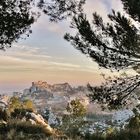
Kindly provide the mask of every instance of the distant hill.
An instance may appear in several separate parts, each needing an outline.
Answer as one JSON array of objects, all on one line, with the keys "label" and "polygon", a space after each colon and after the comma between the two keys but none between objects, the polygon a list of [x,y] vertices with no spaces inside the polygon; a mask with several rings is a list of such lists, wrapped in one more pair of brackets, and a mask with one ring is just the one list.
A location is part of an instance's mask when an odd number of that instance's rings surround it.
[{"label": "distant hill", "polygon": [[15,96],[19,96],[22,99],[28,99],[32,100],[35,104],[38,110],[43,110],[47,107],[51,107],[53,112],[58,113],[63,113],[63,111],[65,111],[66,106],[69,101],[76,98],[80,99],[83,104],[88,105],[89,103],[89,101],[86,95],[90,92],[87,89],[87,87],[81,86],[76,87],[72,87],[69,83],[53,84],[53,85],[46,83],[48,82],[41,81],[37,81],[39,82],[32,82],[32,83],[31,87],[28,88],[23,91],[23,93],[21,93],[15,92],[14,94]]}]

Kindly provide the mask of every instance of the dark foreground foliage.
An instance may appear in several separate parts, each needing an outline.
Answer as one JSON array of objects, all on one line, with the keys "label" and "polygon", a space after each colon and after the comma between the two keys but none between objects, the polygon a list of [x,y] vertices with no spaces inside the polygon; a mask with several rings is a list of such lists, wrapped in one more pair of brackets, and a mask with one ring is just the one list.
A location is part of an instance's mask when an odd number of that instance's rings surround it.
[{"label": "dark foreground foliage", "polygon": [[49,136],[49,135],[48,131],[47,133],[44,127],[40,125],[34,125],[29,122],[23,122],[20,120],[10,120],[10,121],[6,123],[8,124],[0,124],[0,140],[12,140],[29,139],[33,139],[38,140],[43,139]]},{"label": "dark foreground foliage", "polygon": [[98,134],[90,135],[87,134],[85,137],[86,140],[139,140],[140,138],[140,132],[134,131],[136,130],[132,131],[128,130],[123,130],[123,131],[113,134],[111,134],[105,137],[106,136],[102,136]]},{"label": "dark foreground foliage", "polygon": [[[26,121],[24,120],[25,114],[26,109],[24,108],[29,109],[29,104],[23,108],[18,109],[16,108],[13,109],[15,103],[19,105],[20,108],[20,103],[17,98],[12,98],[12,102],[14,100],[11,105],[10,103],[10,109],[7,110],[13,110],[13,112],[8,115],[4,110],[0,112],[1,113],[0,128],[0,140],[51,140],[65,140],[63,139],[72,140],[139,140],[140,138],[140,114],[136,111],[135,110],[135,114],[129,121],[128,119],[128,124],[124,126],[124,129],[119,130],[115,127],[111,127],[103,132],[96,130],[94,134],[90,134],[85,132],[84,136],[79,129],[81,128],[85,128],[85,124],[82,118],[82,117],[85,113],[85,111],[78,100],[73,101],[69,104],[67,108],[70,113],[70,114],[65,117],[63,121],[63,126],[58,129],[54,129],[54,133],[50,134],[46,128],[42,125],[38,123],[34,124],[30,124],[32,123],[26,117]],[[75,105],[79,105],[78,109],[75,108]],[[72,113],[71,111],[72,108]]]}]

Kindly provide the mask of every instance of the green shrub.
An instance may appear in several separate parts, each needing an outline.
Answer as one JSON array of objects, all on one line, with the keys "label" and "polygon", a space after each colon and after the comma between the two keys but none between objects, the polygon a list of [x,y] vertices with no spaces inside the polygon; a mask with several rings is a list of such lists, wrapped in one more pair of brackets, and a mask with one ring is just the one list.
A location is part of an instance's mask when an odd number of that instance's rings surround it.
[{"label": "green shrub", "polygon": [[27,137],[27,139],[31,139],[35,140],[34,138],[38,139],[39,140],[40,140],[49,136],[50,136],[50,135],[43,126],[39,125],[34,125],[29,122],[21,122],[21,120],[11,120],[5,124],[0,125],[0,140],[7,140],[5,139],[10,140],[10,139],[12,140],[16,140],[16,139],[18,140],[23,138],[25,140]]}]

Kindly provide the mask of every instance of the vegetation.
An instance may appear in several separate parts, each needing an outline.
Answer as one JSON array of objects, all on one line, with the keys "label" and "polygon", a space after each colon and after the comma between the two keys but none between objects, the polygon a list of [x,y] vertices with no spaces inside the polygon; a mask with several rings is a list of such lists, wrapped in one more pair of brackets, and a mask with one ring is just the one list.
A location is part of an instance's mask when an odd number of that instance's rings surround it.
[{"label": "vegetation", "polygon": [[84,126],[86,122],[85,123],[84,118],[86,114],[86,110],[84,106],[80,101],[81,100],[76,99],[74,100],[73,100],[69,103],[68,104],[66,110],[67,110],[67,114],[64,115],[62,121],[62,127],[61,125],[60,130],[66,134],[68,136],[74,139],[76,137],[79,135],[79,129],[83,127]]},{"label": "vegetation", "polygon": [[[55,135],[50,134],[44,126],[38,123],[36,124],[32,124],[30,120],[29,122],[30,116],[27,115],[27,112],[33,112],[33,110],[31,110],[31,101],[27,101],[30,103],[28,107],[28,104],[22,105],[26,101],[21,101],[16,97],[12,97],[10,100],[9,105],[10,109],[2,110],[1,108],[0,119],[0,139],[11,140],[15,139],[16,140],[25,139],[31,140],[29,139],[45,140],[46,138],[57,139],[62,138],[69,139],[67,138],[81,140],[87,139],[90,140],[90,139],[105,140],[123,140],[121,139],[130,140],[138,140],[140,136],[140,116],[137,110],[134,111],[135,115],[130,119],[128,124],[125,125],[124,129],[116,129],[113,125],[109,128],[102,132],[98,129],[93,133],[89,133],[85,131],[83,136],[82,131],[81,132],[82,128],[84,130],[88,124],[89,122],[85,121],[84,118],[86,114],[86,110],[85,108],[78,99],[72,100],[67,106],[67,112],[63,117],[62,121],[62,125],[56,129],[60,129],[55,131]],[[10,114],[8,111],[11,109],[11,110]],[[16,107],[17,104],[17,109]]]},{"label": "vegetation", "polygon": [[1,124],[0,127],[0,139],[2,140],[2,138],[7,140],[11,139],[9,140],[18,139],[16,140],[21,139],[32,139],[37,138],[39,140],[43,138],[45,139],[45,138],[49,136],[48,132],[46,132],[45,128],[43,126],[39,125],[32,125],[29,121],[25,122],[20,121],[22,120],[15,119],[11,119],[6,123],[8,124]]},{"label": "vegetation", "polygon": [[[138,102],[140,98],[134,91],[140,84],[139,66],[140,64],[140,0],[121,0],[125,14],[114,10],[108,16],[109,22],[105,23],[102,17],[95,12],[93,15],[93,20],[91,24],[83,10],[82,6],[85,2],[85,0],[76,1],[74,0],[50,0],[49,3],[43,0],[38,0],[35,2],[32,0],[2,0],[0,3],[0,16],[1,20],[0,25],[0,49],[4,50],[9,47],[23,35],[29,36],[31,32],[31,26],[39,17],[41,10],[50,17],[50,20],[56,22],[64,19],[69,16],[73,19],[71,27],[77,30],[77,34],[73,36],[67,33],[64,38],[72,44],[75,48],[79,50],[84,54],[90,57],[102,67],[113,70],[120,70],[126,68],[134,69],[139,74],[131,77],[124,75],[121,77],[115,77],[114,79],[108,78],[106,80],[100,87],[93,87],[88,85],[89,90],[93,93],[89,95],[91,101],[96,101],[101,104],[110,109],[118,109],[123,107],[130,103],[132,98],[136,99]],[[136,140],[140,139],[140,116],[138,110],[140,107],[139,103],[134,110],[135,114],[129,121],[128,125],[126,125],[124,129],[118,130],[111,128],[107,130],[105,134],[101,134],[98,130],[95,134],[88,134],[79,138],[78,135],[80,135],[79,128],[84,127],[87,122],[84,121],[84,117],[86,113],[86,110],[79,100],[75,99],[70,102],[67,107],[67,114],[63,118],[63,124],[60,128],[65,134],[74,139],[81,139],[112,140]],[[44,127],[39,124],[35,125],[32,125],[25,113],[30,112],[34,112],[35,110],[33,103],[29,100],[21,101],[16,97],[12,97],[6,110],[0,109],[0,139],[9,139],[13,140],[26,139],[45,139],[49,134]],[[21,121],[26,116],[26,123]],[[38,8],[38,11],[33,11],[34,8]]]},{"label": "vegetation", "polygon": [[129,76],[125,74],[121,74],[123,75],[113,77],[109,77],[105,78],[105,82],[100,86],[94,87],[90,86],[90,84],[88,84],[88,87],[91,92],[88,96],[92,100],[90,101],[97,102],[102,105],[103,109],[105,109],[107,108],[111,110],[114,109],[128,108],[132,103],[134,108],[135,107],[137,106],[137,108],[139,107],[138,102],[140,96],[139,94],[139,90],[136,90],[139,85],[139,78],[134,76]]},{"label": "vegetation", "polygon": [[140,84],[139,66],[140,62],[140,22],[140,0],[121,0],[123,5],[123,9],[125,14],[123,14],[119,11],[112,10],[112,13],[108,14],[108,20],[109,20],[106,24],[103,19],[97,12],[93,13],[93,18],[92,23],[88,20],[85,13],[83,12],[73,17],[72,28],[74,28],[77,32],[75,36],[73,36],[67,33],[65,36],[65,39],[70,42],[75,48],[79,50],[84,54],[88,56],[98,63],[100,67],[106,68],[112,70],[120,70],[125,68],[134,69],[138,74],[134,76],[130,77],[131,76],[125,77],[117,77],[113,79],[109,78],[110,79],[104,79],[107,81],[99,87],[93,87],[89,85],[88,86],[90,90],[93,94],[89,94],[92,101],[97,101],[100,103],[106,104],[111,109],[116,109],[121,106],[121,107],[126,105],[126,103],[131,96],[135,96],[135,92],[133,92]]},{"label": "vegetation", "polygon": [[4,140],[3,139],[7,140],[11,140],[30,139],[36,139],[40,140],[41,139],[45,139],[51,135],[52,135],[46,128],[44,125],[40,125],[42,124],[35,122],[33,125],[32,123],[30,119],[31,119],[30,112],[34,112],[35,110],[35,108],[32,102],[33,101],[28,100],[22,101],[17,97],[11,97],[8,105],[7,108],[0,108],[0,140]]},{"label": "vegetation", "polygon": [[85,139],[92,140],[94,139],[99,140],[139,140],[140,136],[140,116],[136,116],[132,117],[129,121],[129,122],[125,127],[125,129],[121,129],[119,130],[112,128],[108,128],[110,129],[106,130],[106,133],[102,134],[104,133],[95,132],[97,133],[90,135],[92,134],[86,134]]},{"label": "vegetation", "polygon": [[72,43],[72,45],[83,53],[87,55],[88,55],[102,67],[112,69],[120,69],[125,68],[130,66],[133,67],[138,65],[139,64],[140,48],[140,44],[139,28],[140,24],[139,22],[140,12],[139,8],[140,2],[139,0],[121,0],[123,4],[123,7],[125,14],[123,14],[119,11],[112,10],[112,13],[108,14],[108,18],[109,22],[105,23],[104,22],[102,17],[95,12],[94,14],[93,12],[93,19],[91,25],[89,20],[87,20],[86,15],[86,14],[82,12],[82,13],[73,17],[72,28],[74,28],[77,30],[77,34],[74,36],[69,35],[71,34],[66,34],[65,39],[66,39]]},{"label": "vegetation", "polygon": [[[21,38],[23,38],[28,37],[30,33],[32,33],[31,29],[31,25],[38,19],[42,11],[47,15],[49,16],[51,21],[58,21],[63,19],[67,17],[67,16],[71,16],[81,11],[82,11],[82,5],[84,4],[85,0],[76,1],[74,0],[50,0],[52,1],[46,0],[48,1],[42,0],[35,0],[37,1],[31,0],[1,0],[0,3],[0,20],[1,18],[0,27],[0,49],[5,50],[5,49],[10,47]],[[26,36],[22,36],[25,35],[27,35]],[[37,10],[32,10],[35,9]]]},{"label": "vegetation", "polygon": [[80,101],[79,99],[74,99],[76,100],[73,100],[69,103],[68,104],[66,109],[68,113],[71,113],[69,114],[73,117],[71,118],[81,117],[85,116],[86,112],[86,108],[84,106]]},{"label": "vegetation", "polygon": [[[77,49],[87,56],[88,56],[98,63],[100,67],[112,70],[121,70],[126,68],[130,69],[134,69],[138,74],[134,76],[121,75],[121,77],[105,78],[105,83],[98,87],[92,87],[89,83],[88,87],[91,92],[90,97],[91,101],[96,102],[102,105],[103,109],[109,108],[110,109],[119,109],[123,107],[129,107],[129,104],[134,104],[138,110],[140,108],[139,99],[140,99],[140,95],[135,92],[137,87],[139,87],[140,83],[139,67],[140,61],[140,17],[140,0],[121,0],[123,5],[123,9],[125,13],[124,15],[119,11],[112,10],[112,13],[108,14],[108,20],[109,20],[106,24],[103,19],[97,12],[93,13],[93,18],[92,23],[88,20],[85,13],[83,12],[73,17],[72,26],[77,32],[75,36],[71,35],[67,33],[64,38],[68,41]],[[87,135],[86,139],[112,139],[110,140],[121,139],[136,140],[140,139],[139,124],[139,115],[135,115],[130,121],[128,126],[132,126],[119,131],[103,136],[99,133],[93,135],[88,137]]]},{"label": "vegetation", "polygon": [[32,101],[31,100],[27,100],[21,101],[18,97],[12,96],[14,97],[11,97],[8,105],[8,109],[9,113],[15,112],[14,111],[19,109],[20,111],[20,109],[23,110],[27,110],[31,112],[34,112],[35,111],[35,107]]},{"label": "vegetation", "polygon": [[20,0],[1,0],[0,5],[0,17],[1,21],[0,24],[0,39],[1,37],[0,44],[0,49],[4,49],[10,47],[11,47],[12,43],[16,41],[20,38],[21,35],[26,33],[27,35],[28,36],[31,32],[30,28],[33,23],[34,23],[36,18],[36,14],[31,10],[31,3],[33,2],[32,0],[28,0],[24,1],[25,0],[18,1]]}]

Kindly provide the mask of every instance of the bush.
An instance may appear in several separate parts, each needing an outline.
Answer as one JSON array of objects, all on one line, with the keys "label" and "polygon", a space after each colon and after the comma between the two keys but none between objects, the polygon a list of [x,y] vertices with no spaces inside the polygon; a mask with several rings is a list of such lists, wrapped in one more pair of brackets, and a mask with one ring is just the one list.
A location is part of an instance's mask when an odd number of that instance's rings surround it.
[{"label": "bush", "polygon": [[43,126],[39,125],[33,125],[29,122],[21,122],[21,120],[11,120],[5,124],[0,125],[0,140],[11,140],[9,139],[13,140],[17,140],[15,139],[19,140],[23,138],[25,140],[27,139],[40,140],[49,136],[50,136],[50,135]]}]

